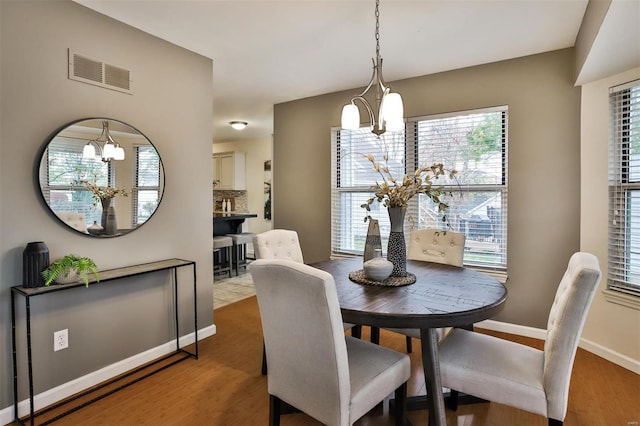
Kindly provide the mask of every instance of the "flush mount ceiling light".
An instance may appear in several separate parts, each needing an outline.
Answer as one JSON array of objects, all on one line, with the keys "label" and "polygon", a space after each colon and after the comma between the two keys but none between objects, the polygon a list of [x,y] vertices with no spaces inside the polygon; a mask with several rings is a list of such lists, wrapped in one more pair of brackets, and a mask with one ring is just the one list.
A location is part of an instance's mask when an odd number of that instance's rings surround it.
[{"label": "flush mount ceiling light", "polygon": [[[386,131],[398,131],[404,129],[403,109],[403,105],[401,97],[398,93],[390,93],[390,87],[387,87],[382,76],[382,59],[380,55],[379,30],[379,0],[376,0],[375,7],[375,11],[376,25],[375,29],[376,49],[376,56],[375,61],[372,57],[373,67],[373,73],[369,83],[362,93],[353,97],[349,103],[343,107],[341,119],[342,123],[341,128],[353,130],[360,128],[360,116],[358,107],[355,103],[356,100],[360,101],[364,106],[368,112],[371,125],[371,131],[379,136]],[[375,97],[378,116],[376,120],[375,112],[364,96],[374,85],[376,92]]]},{"label": "flush mount ceiling light", "polygon": [[125,160],[125,154],[124,150],[111,136],[109,132],[109,124],[107,120],[103,120],[102,123],[103,127],[101,135],[96,139],[90,141],[83,147],[83,158],[87,159],[96,158],[96,146],[100,152],[100,158],[105,162],[113,160]]},{"label": "flush mount ceiling light", "polygon": [[232,121],[228,123],[236,130],[242,130],[247,127],[248,123],[244,121]]}]

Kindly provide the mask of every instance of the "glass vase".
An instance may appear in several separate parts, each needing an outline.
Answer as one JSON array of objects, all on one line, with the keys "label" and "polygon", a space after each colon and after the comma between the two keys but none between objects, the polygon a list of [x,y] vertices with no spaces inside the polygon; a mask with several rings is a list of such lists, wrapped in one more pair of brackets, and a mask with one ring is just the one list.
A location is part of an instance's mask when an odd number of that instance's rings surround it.
[{"label": "glass vase", "polygon": [[101,225],[103,229],[104,234],[109,235],[115,235],[117,232],[117,224],[116,219],[115,208],[113,205],[113,197],[108,199],[101,199],[102,208]]}]

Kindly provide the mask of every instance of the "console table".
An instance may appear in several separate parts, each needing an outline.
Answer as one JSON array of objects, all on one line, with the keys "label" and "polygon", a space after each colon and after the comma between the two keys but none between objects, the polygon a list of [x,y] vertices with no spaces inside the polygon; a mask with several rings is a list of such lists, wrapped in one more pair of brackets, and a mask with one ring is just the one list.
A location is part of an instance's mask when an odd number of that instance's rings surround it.
[{"label": "console table", "polygon": [[[105,387],[127,378],[146,368],[157,365],[170,358],[178,356],[176,359],[164,364],[153,370],[94,397],[83,403],[67,410],[51,419],[46,420],[50,423],[83,407],[137,382],[170,366],[189,358],[198,358],[197,296],[196,277],[196,262],[176,258],[107,270],[99,271],[100,284],[110,281],[158,271],[171,270],[173,274],[175,322],[176,334],[176,350],[157,359],[134,369],[124,374],[100,384],[46,408],[36,415],[34,414],[33,361],[31,339],[31,320],[30,301],[31,297],[45,296],[53,292],[65,291],[86,285],[82,282],[67,284],[59,284],[43,287],[28,288],[20,286],[12,287],[11,307],[12,319],[12,348],[14,407],[14,416],[16,421],[23,425],[26,424],[19,418],[18,409],[18,383],[16,333],[16,318],[15,299],[20,296],[24,298],[25,308],[27,356],[30,410],[28,421],[34,426],[35,417],[68,404],[78,399]],[[180,347],[179,337],[178,294],[178,285],[177,268],[192,266],[193,272],[193,316],[195,336],[195,344],[194,351],[190,352]],[[89,280],[90,285],[96,284],[95,278]]]}]

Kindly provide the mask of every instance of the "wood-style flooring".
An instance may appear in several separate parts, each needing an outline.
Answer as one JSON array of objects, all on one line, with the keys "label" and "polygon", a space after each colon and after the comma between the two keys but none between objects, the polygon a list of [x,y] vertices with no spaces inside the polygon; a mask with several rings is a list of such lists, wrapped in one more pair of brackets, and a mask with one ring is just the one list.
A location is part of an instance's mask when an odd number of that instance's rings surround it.
[{"label": "wood-style flooring", "polygon": [[[200,359],[184,361],[57,421],[55,425],[97,425],[121,426],[134,425],[173,426],[204,425],[247,426],[268,424],[267,377],[260,375],[262,343],[262,336],[256,297],[251,297],[215,310],[217,334],[200,342]],[[637,426],[640,419],[640,376],[583,350],[579,349],[573,371],[568,413],[564,423],[568,426]],[[457,412],[447,411],[448,425],[466,426],[479,425],[511,426],[520,425],[546,425],[548,421],[543,417],[494,403],[483,403],[459,407]],[[424,393],[424,379],[421,368],[419,344],[414,344],[414,352],[411,356],[413,373],[409,383],[409,395]],[[393,424],[386,404],[379,406],[356,423],[361,426]],[[302,413],[283,415],[281,424],[285,426],[320,425],[316,421]],[[380,343],[404,352],[404,337],[382,330]],[[407,416],[413,425],[427,425],[427,410],[410,411]],[[541,348],[542,341],[497,333],[491,333]],[[362,337],[368,339],[368,326]]]}]

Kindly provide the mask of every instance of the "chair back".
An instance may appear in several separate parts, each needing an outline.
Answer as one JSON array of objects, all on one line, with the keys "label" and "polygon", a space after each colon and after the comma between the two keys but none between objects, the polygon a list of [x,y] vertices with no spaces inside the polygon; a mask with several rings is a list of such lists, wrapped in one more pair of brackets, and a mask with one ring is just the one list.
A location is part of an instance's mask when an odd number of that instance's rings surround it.
[{"label": "chair back", "polygon": [[350,395],[351,391],[347,351],[336,287],[333,277],[328,273],[292,260],[284,259],[259,259],[248,265],[252,274],[260,311],[268,365],[268,393],[294,406],[325,424],[348,424]]},{"label": "chair back", "polygon": [[289,259],[300,263],[304,263],[303,256],[299,241],[297,232],[292,230],[278,229],[274,229],[255,235],[253,244],[256,259]]},{"label": "chair back", "polygon": [[569,388],[571,373],[579,340],[590,305],[597,287],[601,278],[601,273],[598,260],[593,254],[578,252],[571,257],[566,271],[560,283],[549,315],[547,327],[547,335],[544,347],[544,360],[543,381],[548,403],[548,418],[564,419],[567,409]]},{"label": "chair back", "polygon": [[69,226],[81,232],[87,232],[87,226],[85,216],[85,214],[83,213],[68,211],[63,211],[55,213],[59,218]]},{"label": "chair back", "polygon": [[432,262],[451,265],[462,267],[465,242],[465,234],[446,230],[426,228],[428,229],[415,229],[411,231],[408,249],[408,259]]}]

